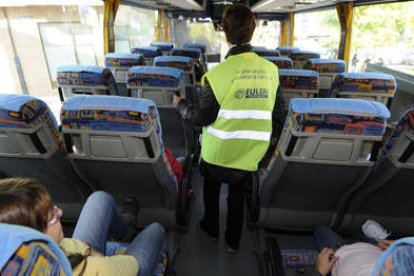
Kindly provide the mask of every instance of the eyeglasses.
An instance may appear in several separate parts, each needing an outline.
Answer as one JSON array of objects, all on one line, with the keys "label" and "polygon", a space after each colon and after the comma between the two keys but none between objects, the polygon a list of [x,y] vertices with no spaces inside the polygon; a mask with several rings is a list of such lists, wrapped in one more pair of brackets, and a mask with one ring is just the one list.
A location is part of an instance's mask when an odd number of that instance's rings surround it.
[{"label": "eyeglasses", "polygon": [[53,211],[53,215],[51,219],[47,222],[48,225],[52,225],[58,222],[58,220],[59,222],[61,218],[63,214],[63,213],[62,209],[58,208],[57,206],[53,206],[52,211]]}]

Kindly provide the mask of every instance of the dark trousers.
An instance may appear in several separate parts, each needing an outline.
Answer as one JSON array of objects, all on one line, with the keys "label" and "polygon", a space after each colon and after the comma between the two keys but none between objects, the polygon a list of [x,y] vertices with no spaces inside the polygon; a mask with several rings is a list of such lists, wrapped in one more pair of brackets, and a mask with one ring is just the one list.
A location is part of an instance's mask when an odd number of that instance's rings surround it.
[{"label": "dark trousers", "polygon": [[227,200],[227,206],[228,212],[227,217],[225,237],[226,242],[232,249],[239,249],[243,223],[245,191],[251,184],[253,179],[253,174],[252,172],[222,167],[210,164],[204,161],[201,161],[200,168],[201,173],[204,177],[204,203],[205,211],[203,220],[201,222],[202,229],[207,232],[211,237],[219,237],[219,200],[221,184],[223,183],[227,183],[229,188]]}]

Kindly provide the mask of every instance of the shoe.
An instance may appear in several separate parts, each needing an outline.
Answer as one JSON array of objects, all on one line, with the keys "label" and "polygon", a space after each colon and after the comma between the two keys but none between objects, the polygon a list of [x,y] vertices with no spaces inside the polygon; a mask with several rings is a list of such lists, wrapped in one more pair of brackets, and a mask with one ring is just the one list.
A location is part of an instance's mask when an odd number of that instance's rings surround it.
[{"label": "shoe", "polygon": [[218,237],[213,236],[211,235],[205,230],[204,229],[202,226],[201,222],[198,224],[200,232],[204,234],[203,235],[207,237],[210,241],[216,242],[218,241]]},{"label": "shoe", "polygon": [[137,219],[139,211],[139,204],[137,198],[133,197],[126,197],[124,203],[122,210],[122,215],[124,219],[127,224],[127,228],[125,236],[119,241],[123,242],[130,242],[135,238],[137,231]]},{"label": "shoe", "polygon": [[371,220],[367,220],[362,226],[362,231],[366,237],[371,238],[377,241],[382,240],[387,238],[391,233],[384,229],[380,224],[375,221]]},{"label": "shoe", "polygon": [[228,253],[233,254],[237,254],[238,253],[238,249],[235,249],[229,246],[228,247],[227,249]]}]

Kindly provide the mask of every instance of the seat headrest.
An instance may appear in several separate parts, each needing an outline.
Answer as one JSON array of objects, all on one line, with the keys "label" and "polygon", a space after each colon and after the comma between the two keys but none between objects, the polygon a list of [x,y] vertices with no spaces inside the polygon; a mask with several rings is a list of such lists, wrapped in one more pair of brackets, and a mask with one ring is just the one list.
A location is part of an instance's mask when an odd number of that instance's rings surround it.
[{"label": "seat headrest", "polygon": [[200,59],[202,54],[202,51],[198,48],[187,48],[181,47],[183,48],[175,48],[171,51],[171,55],[174,56],[184,56],[189,57],[193,59]]},{"label": "seat headrest", "polygon": [[129,67],[143,65],[145,64],[145,61],[143,55],[137,54],[114,53],[113,53],[108,53],[105,57],[105,66],[108,67]]},{"label": "seat headrest", "polygon": [[269,56],[262,56],[262,58],[266,59],[272,62],[277,65],[280,69],[292,69],[293,67],[293,63],[292,59],[287,57]]},{"label": "seat headrest", "polygon": [[296,89],[311,90],[315,90],[319,89],[319,76],[318,72],[310,70],[290,69],[279,69],[279,77],[282,88],[287,89]]},{"label": "seat headrest", "polygon": [[205,44],[195,43],[184,43],[182,47],[185,48],[195,48],[200,49],[203,54],[206,52],[207,46]]},{"label": "seat headrest", "polygon": [[407,131],[414,135],[414,107],[408,109],[400,118],[397,125],[395,127],[389,139],[384,146],[383,152],[383,156],[384,155],[390,150],[399,136],[405,131]]},{"label": "seat headrest", "polygon": [[154,47],[158,47],[161,51],[169,51],[173,49],[174,48],[174,44],[173,43],[165,42],[152,42],[151,41],[150,46]]},{"label": "seat headrest", "polygon": [[356,99],[330,98],[319,98],[305,99],[295,98],[290,100],[289,115],[291,126],[298,131],[312,133],[333,133],[353,135],[381,136],[385,133],[386,119],[390,117],[390,112],[382,103]]},{"label": "seat headrest", "polygon": [[140,54],[144,55],[144,58],[153,58],[158,56],[162,56],[162,51],[159,49],[161,48],[150,46],[134,46],[133,48],[132,46],[131,53],[134,54]]},{"label": "seat headrest", "polygon": [[291,46],[280,46],[276,48],[280,53],[280,54],[284,55],[288,55],[293,51],[297,51],[301,50],[297,47]]},{"label": "seat headrest", "polygon": [[343,91],[344,92],[367,93],[395,94],[396,88],[396,81],[394,77],[390,75],[381,73],[342,73],[337,75],[336,76],[332,85],[331,90]]},{"label": "seat headrest", "polygon": [[183,70],[185,71],[190,70],[193,68],[193,62],[192,58],[188,57],[180,56],[163,56],[161,57],[156,57],[154,60],[154,64],[155,66],[166,67],[171,67]]},{"label": "seat headrest", "polygon": [[290,53],[290,57],[291,57],[293,61],[305,61],[312,58],[320,58],[320,53],[315,52],[311,51],[299,50],[294,50]]},{"label": "seat headrest", "polygon": [[274,49],[269,49],[262,47],[253,46],[251,51],[256,53],[258,55],[263,57],[264,56],[272,56],[276,57],[280,56],[280,52],[278,50]]},{"label": "seat headrest", "polygon": [[58,67],[57,72],[57,81],[59,85],[85,85],[89,86],[94,85],[103,85],[107,86],[115,83],[115,79],[113,75],[110,70],[104,67],[98,66],[72,65]]},{"label": "seat headrest", "polygon": [[184,82],[184,71],[174,68],[167,67],[145,66],[131,67],[127,75],[127,82],[130,87],[141,87],[145,86],[156,87],[168,87],[179,88]]},{"label": "seat headrest", "polygon": [[344,60],[334,59],[327,59],[314,58],[307,60],[307,61],[304,68],[307,69],[314,70],[320,73],[341,73],[345,72],[346,66],[346,64]]}]

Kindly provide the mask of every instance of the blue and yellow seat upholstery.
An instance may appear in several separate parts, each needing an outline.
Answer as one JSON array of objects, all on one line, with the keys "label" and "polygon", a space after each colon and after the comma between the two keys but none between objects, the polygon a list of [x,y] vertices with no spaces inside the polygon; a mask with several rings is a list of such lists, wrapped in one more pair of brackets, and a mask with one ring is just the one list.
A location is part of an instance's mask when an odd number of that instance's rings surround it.
[{"label": "blue and yellow seat upholstery", "polygon": [[46,103],[37,98],[30,96],[7,94],[0,94],[0,170],[1,174],[11,177],[25,177],[37,179],[44,184],[57,204],[68,209],[65,213],[65,219],[76,220],[81,208],[82,204],[90,193],[91,189],[86,183],[82,181],[73,169],[67,158],[63,142],[59,132],[55,117],[49,108]]},{"label": "blue and yellow seat upholstery", "polygon": [[394,77],[390,75],[381,73],[344,73],[336,75],[329,93],[329,97],[356,98],[379,101],[386,105],[390,109],[396,90],[396,81]]},{"label": "blue and yellow seat upholstery", "polygon": [[152,46],[135,46],[131,48],[131,53],[134,54],[140,54],[144,56],[146,66],[147,65],[152,65],[153,63],[153,59],[158,56],[162,56],[162,52],[160,48]]},{"label": "blue and yellow seat upholstery", "polygon": [[345,61],[337,59],[329,59],[313,58],[308,60],[303,68],[316,71],[319,73],[320,81],[320,88],[326,90],[327,93],[331,87],[332,83],[335,76],[340,73],[344,73],[346,69],[346,65]]},{"label": "blue and yellow seat upholstery", "polygon": [[317,52],[301,50],[292,50],[289,57],[292,59],[294,66],[295,69],[303,69],[305,64],[308,59],[316,58],[320,58],[320,54]]},{"label": "blue and yellow seat upholstery", "polygon": [[70,65],[57,67],[57,79],[59,94],[61,101],[76,94],[101,95],[118,95],[115,78],[109,69],[104,67],[98,66]]},{"label": "blue and yellow seat upholstery", "polygon": [[0,274],[13,276],[22,275],[55,275],[66,276],[73,275],[70,264],[63,252],[51,238],[35,230],[25,227],[17,225],[12,225],[0,223]]},{"label": "blue and yellow seat upholstery", "polygon": [[258,55],[264,57],[264,56],[268,56],[279,57],[280,56],[280,52],[278,50],[274,49],[268,49],[263,47],[253,46],[252,48],[252,52],[254,52]]},{"label": "blue and yellow seat upholstery", "polygon": [[295,98],[312,98],[317,96],[319,88],[319,75],[317,72],[309,70],[287,69],[280,69],[279,74],[280,86],[283,93],[283,97],[285,98],[285,107],[288,108],[290,99]]},{"label": "blue and yellow seat upholstery", "polygon": [[126,74],[129,68],[134,66],[138,66],[145,65],[145,61],[143,55],[137,54],[114,53],[109,53],[105,55],[105,66],[110,69],[115,77],[116,81],[124,83],[126,82]]},{"label": "blue and yellow seat upholstery", "polygon": [[174,56],[183,56],[192,58],[194,62],[194,65],[195,73],[197,81],[200,81],[202,75],[206,72],[207,72],[207,66],[203,57],[203,51],[196,47],[190,48],[180,47],[182,48],[175,48],[171,51],[171,55]]},{"label": "blue and yellow seat upholstery", "polygon": [[376,166],[369,179],[361,187],[352,199],[341,226],[347,231],[353,231],[367,219],[374,219],[396,235],[414,235],[414,208],[412,204],[412,194],[414,190],[411,184],[414,176],[414,107],[404,113],[395,128],[379,155]]},{"label": "blue and yellow seat upholstery", "polygon": [[386,126],[386,119],[391,115],[386,107],[380,103],[354,99],[296,99],[291,100],[289,112],[279,143],[267,168],[261,171],[260,215],[257,224],[263,227],[299,230],[311,230],[320,225],[329,226],[341,202],[363,183],[374,165],[375,145],[381,142]]},{"label": "blue and yellow seat upholstery", "polygon": [[300,49],[298,47],[290,46],[280,46],[276,48],[280,53],[281,56],[284,57],[289,57],[291,53],[291,52],[295,51],[299,51]]},{"label": "blue and yellow seat upholstery", "polygon": [[94,183],[100,188],[112,194],[118,199],[133,195],[138,198],[140,206],[138,222],[144,225],[154,221],[158,221],[168,228],[176,225],[176,208],[178,197],[178,184],[167,158],[162,137],[163,133],[157,108],[153,101],[145,99],[103,96],[97,97],[84,96],[72,98],[65,102],[62,108],[61,117],[63,132],[69,157],[76,168],[85,178]]},{"label": "blue and yellow seat upholstery", "polygon": [[207,46],[205,44],[197,43],[185,43],[181,46],[184,48],[195,48],[201,50],[202,53],[205,54],[207,49]]},{"label": "blue and yellow seat upholstery", "polygon": [[166,55],[170,54],[170,52],[174,47],[174,43],[166,42],[152,42],[151,41],[150,46],[154,47],[158,47],[162,52],[165,56]]},{"label": "blue and yellow seat upholstery", "polygon": [[287,57],[269,56],[261,56],[264,58],[272,62],[276,65],[277,65],[279,69],[293,69],[293,64],[292,59],[291,59]]}]

